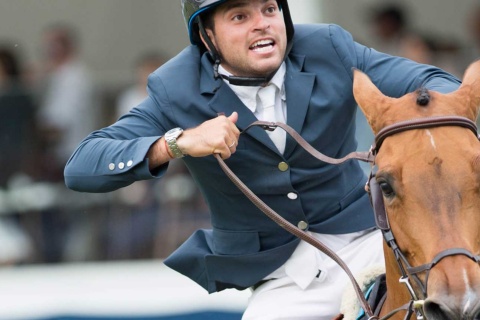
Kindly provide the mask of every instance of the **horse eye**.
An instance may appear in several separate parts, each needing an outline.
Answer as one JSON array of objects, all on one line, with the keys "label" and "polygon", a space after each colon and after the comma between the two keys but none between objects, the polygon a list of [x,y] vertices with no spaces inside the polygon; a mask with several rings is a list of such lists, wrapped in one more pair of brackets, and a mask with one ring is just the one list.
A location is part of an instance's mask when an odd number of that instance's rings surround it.
[{"label": "horse eye", "polygon": [[392,197],[395,196],[395,193],[393,189],[389,183],[385,181],[381,181],[383,182],[379,182],[379,185],[381,189],[384,196],[388,198],[388,197]]}]

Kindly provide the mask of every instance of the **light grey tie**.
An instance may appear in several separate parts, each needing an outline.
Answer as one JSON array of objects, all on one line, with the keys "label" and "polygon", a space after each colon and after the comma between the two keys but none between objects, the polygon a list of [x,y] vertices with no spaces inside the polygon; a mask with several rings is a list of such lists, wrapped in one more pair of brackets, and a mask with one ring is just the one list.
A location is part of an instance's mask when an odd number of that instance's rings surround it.
[{"label": "light grey tie", "polygon": [[[272,122],[276,122],[277,118],[275,114],[276,86],[272,84],[262,88],[258,91],[258,95],[262,103],[262,108],[261,113],[260,120]],[[286,133],[281,128],[277,128],[273,131],[266,131],[269,136],[276,146],[279,151],[283,154],[285,149],[286,137]]]}]

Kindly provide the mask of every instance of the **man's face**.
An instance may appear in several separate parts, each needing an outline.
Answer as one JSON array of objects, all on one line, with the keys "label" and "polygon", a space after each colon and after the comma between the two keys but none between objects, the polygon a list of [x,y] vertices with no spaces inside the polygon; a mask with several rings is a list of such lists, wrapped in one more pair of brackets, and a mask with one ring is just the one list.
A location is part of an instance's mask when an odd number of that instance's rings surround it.
[{"label": "man's face", "polygon": [[218,7],[213,16],[214,29],[207,29],[207,33],[222,57],[221,65],[235,76],[251,77],[260,76],[265,76],[277,69],[283,61],[287,43],[285,22],[283,16],[278,7],[276,0],[231,0]]}]

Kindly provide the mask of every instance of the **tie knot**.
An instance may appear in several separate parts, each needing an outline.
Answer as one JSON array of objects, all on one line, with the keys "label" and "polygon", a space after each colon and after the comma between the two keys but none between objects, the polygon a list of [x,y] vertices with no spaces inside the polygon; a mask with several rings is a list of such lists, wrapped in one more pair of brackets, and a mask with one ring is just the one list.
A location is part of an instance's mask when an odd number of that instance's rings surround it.
[{"label": "tie knot", "polygon": [[258,94],[259,97],[262,104],[263,108],[273,107],[275,104],[275,99],[276,89],[275,85],[271,84],[267,86],[259,89]]}]

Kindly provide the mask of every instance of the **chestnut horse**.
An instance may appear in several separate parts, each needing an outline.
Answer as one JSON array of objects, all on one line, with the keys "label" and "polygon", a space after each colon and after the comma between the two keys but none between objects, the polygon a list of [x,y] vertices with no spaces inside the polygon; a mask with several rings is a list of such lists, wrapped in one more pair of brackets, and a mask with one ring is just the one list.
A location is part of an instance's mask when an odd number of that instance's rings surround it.
[{"label": "chestnut horse", "polygon": [[[392,319],[423,317],[430,320],[480,319],[480,144],[474,123],[478,115],[480,106],[480,61],[476,61],[466,70],[461,87],[449,95],[422,89],[399,98],[391,98],[383,95],[365,74],[356,70],[354,76],[354,96],[376,136],[375,157],[375,172],[371,178],[380,191],[379,199],[373,199],[381,208],[377,214],[380,226],[384,233],[387,296],[381,308],[379,319],[398,307],[405,306],[402,311],[393,315]],[[415,312],[404,314],[415,305]]]}]

